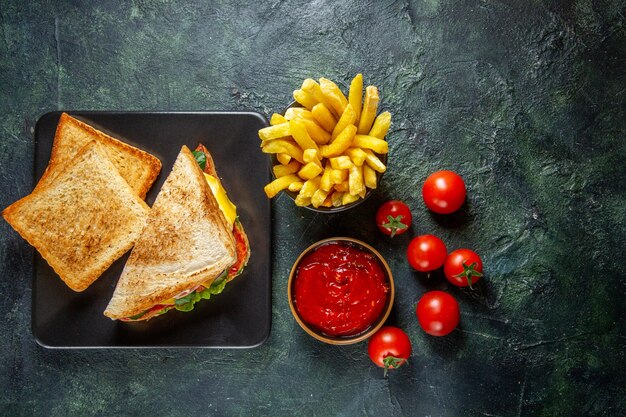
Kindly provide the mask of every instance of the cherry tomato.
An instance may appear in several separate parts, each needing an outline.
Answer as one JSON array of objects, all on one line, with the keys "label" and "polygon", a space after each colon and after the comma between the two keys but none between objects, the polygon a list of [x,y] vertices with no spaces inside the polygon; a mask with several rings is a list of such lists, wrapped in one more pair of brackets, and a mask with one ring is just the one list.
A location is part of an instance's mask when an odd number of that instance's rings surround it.
[{"label": "cherry tomato", "polygon": [[385,369],[384,375],[386,377],[388,369],[395,369],[407,362],[412,350],[410,340],[407,334],[399,328],[391,326],[385,326],[376,332],[370,339],[368,343],[368,353],[370,358],[376,365]]},{"label": "cherry tomato", "polygon": [[458,324],[460,317],[459,306],[454,297],[447,293],[442,291],[431,291],[424,294],[418,302],[416,310],[416,314],[420,325],[425,332],[434,336],[443,336],[448,334],[454,330]]},{"label": "cherry tomato", "polygon": [[447,251],[446,247],[442,240],[433,235],[428,234],[415,237],[410,243],[407,250],[407,257],[410,265],[415,269],[421,272],[428,272],[440,268],[445,262]]},{"label": "cherry tomato", "polygon": [[482,261],[478,255],[474,251],[467,249],[457,249],[449,254],[444,264],[444,273],[448,281],[456,286],[463,287],[469,286],[471,288],[472,284],[476,283],[483,275],[483,266]]},{"label": "cherry tomato", "polygon": [[412,215],[410,209],[404,202],[397,200],[390,200],[381,205],[376,214],[376,224],[381,232],[392,237],[405,233],[412,223]]},{"label": "cherry tomato", "polygon": [[449,214],[459,209],[465,201],[466,195],[466,189],[464,181],[459,175],[452,171],[443,170],[434,173],[429,176],[424,183],[422,190],[423,199],[427,207],[434,212],[441,214]]}]

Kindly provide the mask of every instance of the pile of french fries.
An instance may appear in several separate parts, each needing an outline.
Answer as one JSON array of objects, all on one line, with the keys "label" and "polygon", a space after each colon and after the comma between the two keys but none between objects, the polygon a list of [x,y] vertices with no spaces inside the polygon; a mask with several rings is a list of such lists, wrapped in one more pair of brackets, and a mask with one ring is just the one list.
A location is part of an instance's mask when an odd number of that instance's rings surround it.
[{"label": "pile of french fries", "polygon": [[293,97],[301,107],[289,107],[283,115],[275,113],[271,116],[270,126],[259,130],[262,152],[275,155],[278,162],[272,167],[276,179],[263,188],[269,199],[284,189],[298,194],[294,200],[297,206],[338,207],[349,204],[365,197],[367,190],[377,188],[378,173],[385,173],[386,167],[379,156],[388,153],[388,143],[384,140],[391,123],[391,113],[383,112],[377,116],[379,100],[378,88],[368,85],[363,98],[363,75],[358,73],[351,82],[348,99],[335,83],[325,78],[320,78],[319,83],[312,79],[305,79],[300,89],[294,91]]}]

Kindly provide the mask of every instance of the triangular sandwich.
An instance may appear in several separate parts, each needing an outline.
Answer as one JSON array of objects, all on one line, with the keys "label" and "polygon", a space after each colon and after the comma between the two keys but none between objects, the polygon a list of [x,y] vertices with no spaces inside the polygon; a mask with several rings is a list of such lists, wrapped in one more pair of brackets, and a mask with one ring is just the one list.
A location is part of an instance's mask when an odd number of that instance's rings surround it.
[{"label": "triangular sandwich", "polygon": [[183,146],[168,177],[159,193],[151,210],[147,225],[133,249],[116,287],[111,300],[104,313],[108,317],[125,321],[146,320],[175,308],[184,311],[191,310],[195,302],[221,291],[230,270],[237,262],[237,244],[233,232],[233,226],[226,217],[204,174],[194,155],[187,147]]}]

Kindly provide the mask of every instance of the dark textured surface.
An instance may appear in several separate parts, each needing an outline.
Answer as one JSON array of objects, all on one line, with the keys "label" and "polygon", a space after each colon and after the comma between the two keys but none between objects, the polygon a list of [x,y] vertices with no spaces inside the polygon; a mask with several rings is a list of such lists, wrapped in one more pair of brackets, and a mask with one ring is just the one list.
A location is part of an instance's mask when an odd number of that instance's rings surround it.
[{"label": "dark textured surface", "polygon": [[[626,33],[623,1],[350,1],[340,2],[277,1],[247,6],[237,1],[187,3],[163,1],[103,2],[1,2],[0,10],[0,207],[32,191],[33,127],[40,114],[57,109],[106,110],[256,110],[268,115],[290,102],[290,93],[306,77],[329,77],[345,87],[356,72],[363,72],[366,82],[381,87],[384,108],[393,112],[389,171],[378,194],[353,211],[328,217],[297,209],[284,195],[274,201],[273,328],[267,344],[253,350],[48,351],[36,345],[30,332],[32,250],[5,222],[1,222],[0,341],[0,415],[11,415],[339,415],[497,416],[618,415],[626,414],[626,333],[624,303],[626,284],[626,133]],[[407,330],[415,349],[410,365],[387,378],[368,361],[365,343],[344,348],[320,345],[298,328],[289,311],[284,293],[290,267],[298,253],[315,240],[337,234],[352,236],[372,244],[387,258],[396,279],[397,299],[390,321]],[[403,255],[411,234],[436,233],[452,248],[470,246],[484,256],[487,276],[474,292],[452,289],[439,278],[410,272]],[[420,199],[419,186],[429,172],[448,167],[462,173],[469,187],[469,202],[461,212],[444,218],[428,214]],[[413,311],[418,297],[429,288],[447,289],[458,298],[462,311],[461,328],[446,338],[427,337],[418,327]],[[378,234],[372,223],[377,204],[390,197],[405,199],[413,209],[414,226],[409,234],[390,241]]]}]

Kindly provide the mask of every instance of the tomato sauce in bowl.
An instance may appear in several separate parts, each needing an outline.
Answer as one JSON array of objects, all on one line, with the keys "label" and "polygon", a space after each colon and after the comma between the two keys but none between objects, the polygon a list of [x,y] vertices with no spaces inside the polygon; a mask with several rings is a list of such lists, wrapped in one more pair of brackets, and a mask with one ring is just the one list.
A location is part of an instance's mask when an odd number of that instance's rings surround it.
[{"label": "tomato sauce in bowl", "polygon": [[329,343],[354,343],[365,338],[374,325],[382,325],[390,311],[393,298],[393,285],[390,271],[383,259],[374,249],[356,240],[345,238],[334,238],[316,243],[304,252],[294,266],[290,280],[290,300],[295,317],[302,327],[310,334],[319,339]]}]

